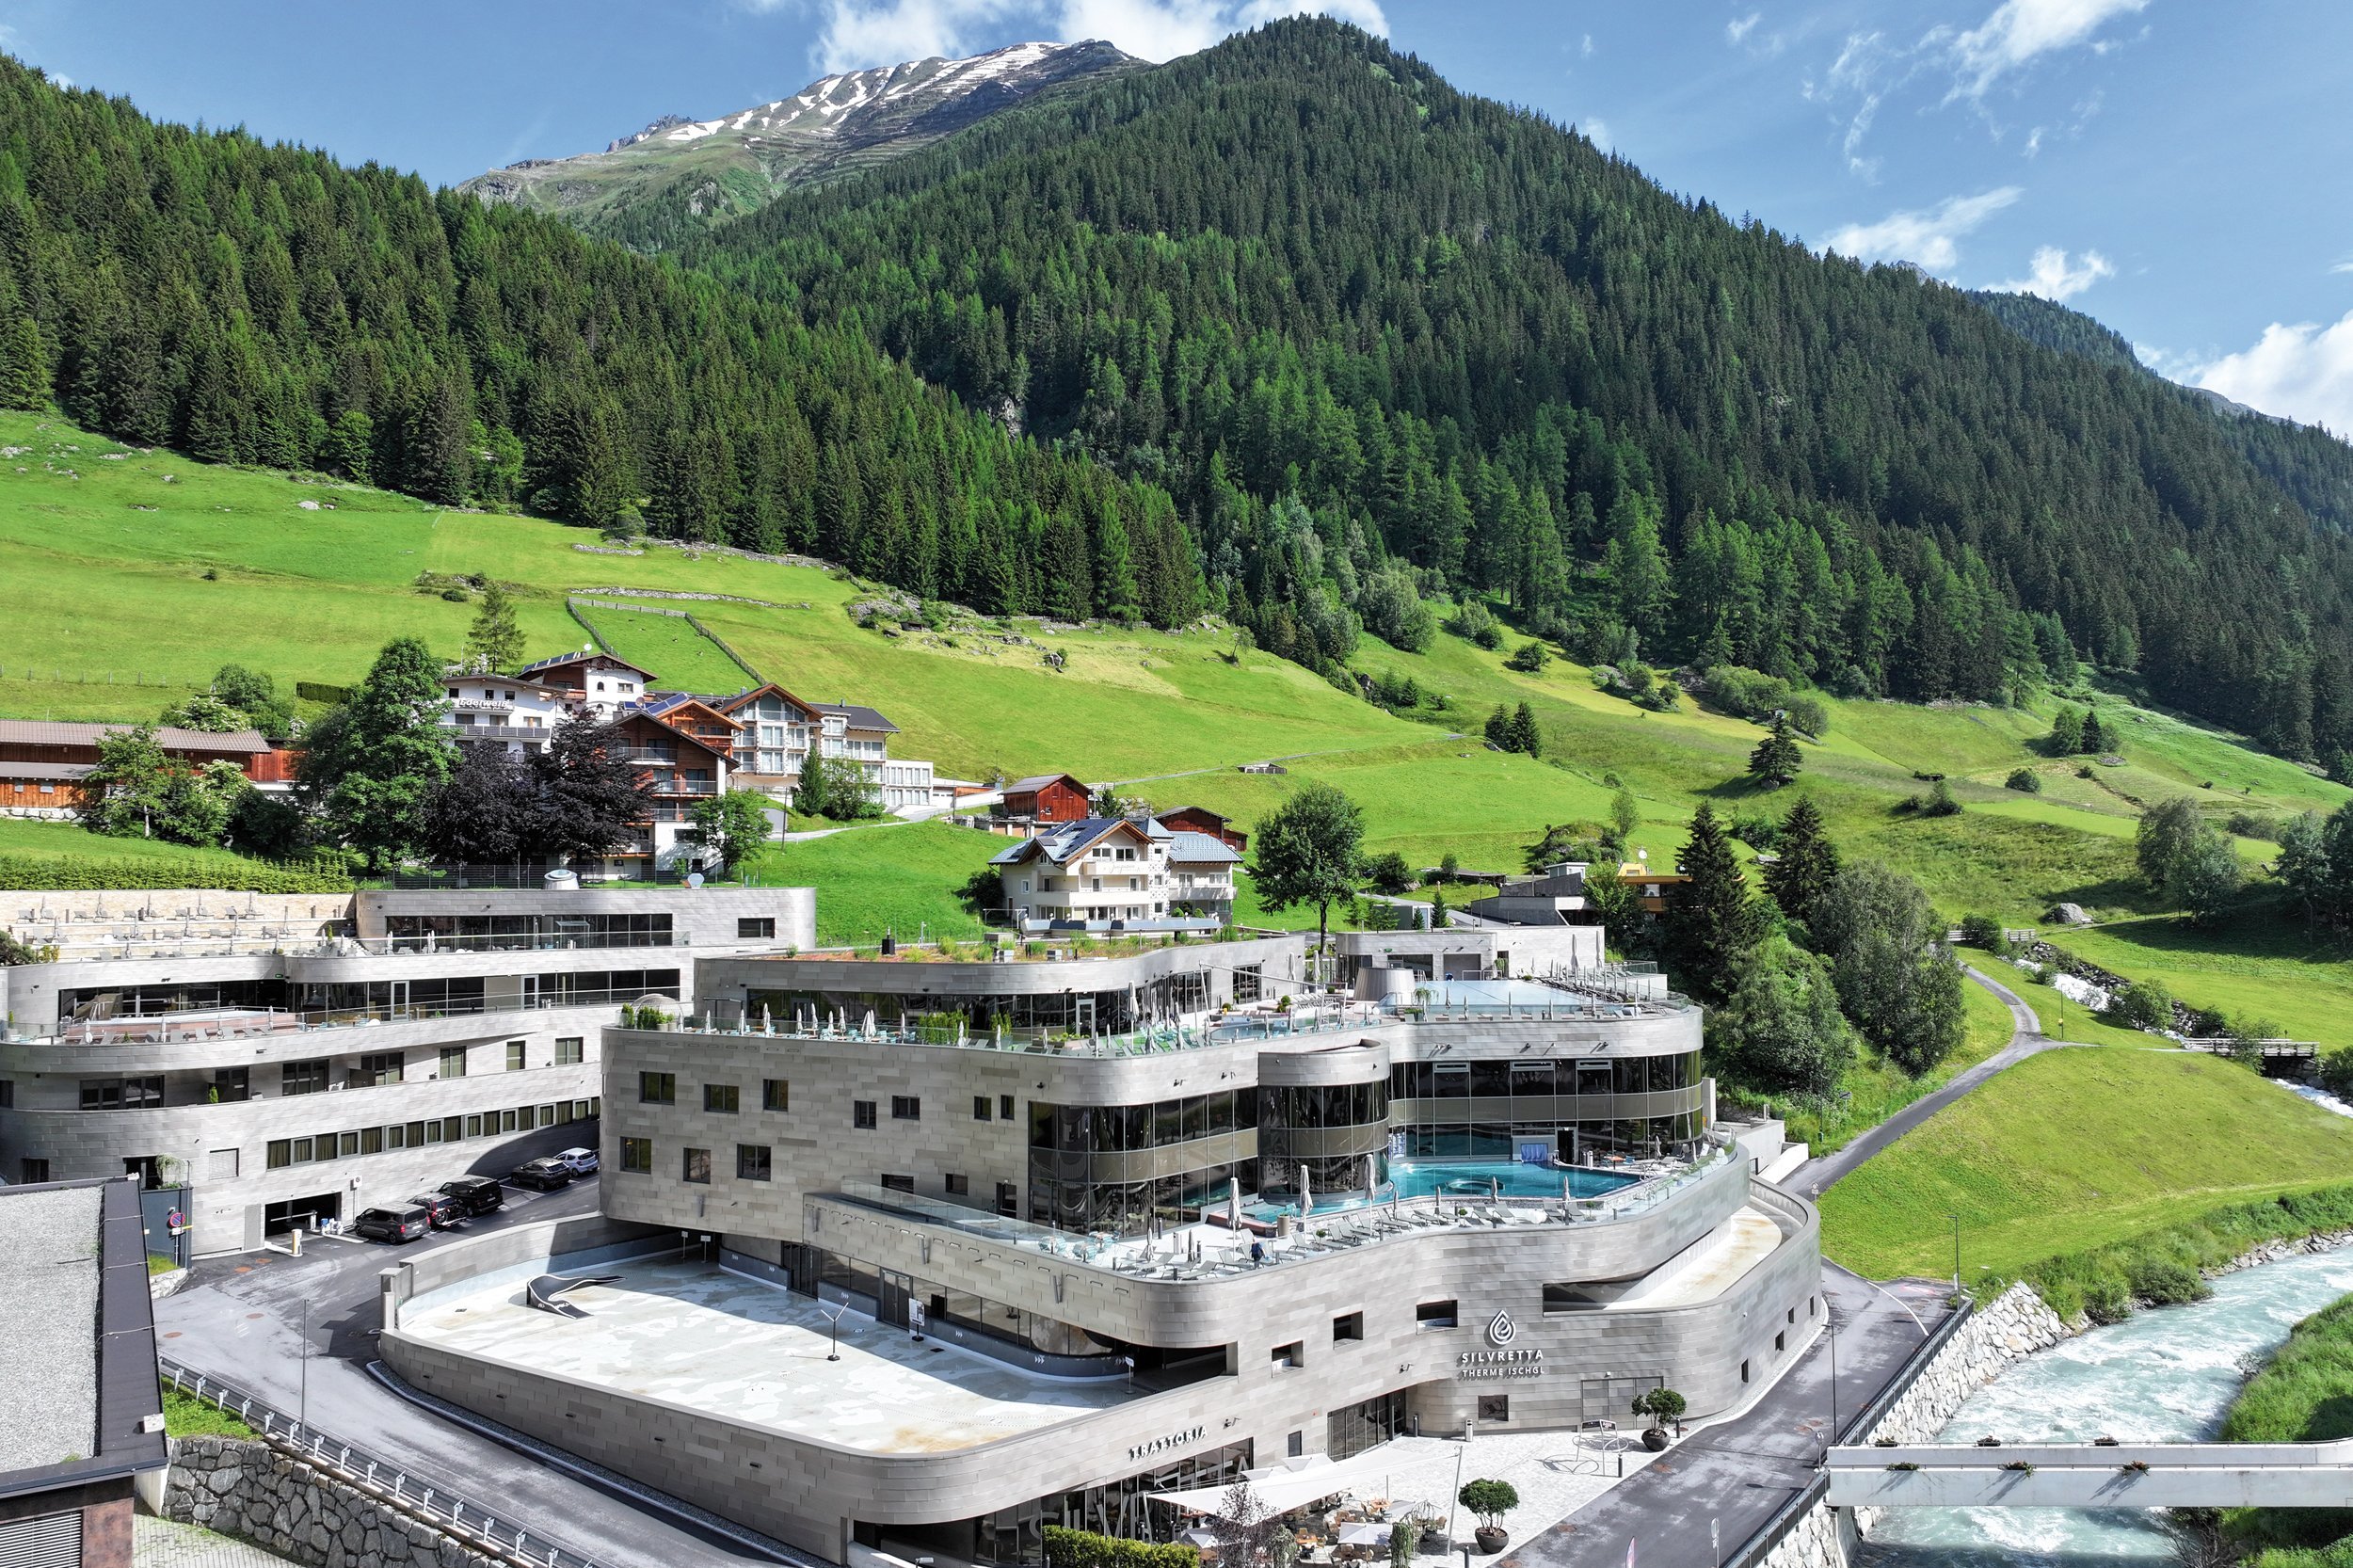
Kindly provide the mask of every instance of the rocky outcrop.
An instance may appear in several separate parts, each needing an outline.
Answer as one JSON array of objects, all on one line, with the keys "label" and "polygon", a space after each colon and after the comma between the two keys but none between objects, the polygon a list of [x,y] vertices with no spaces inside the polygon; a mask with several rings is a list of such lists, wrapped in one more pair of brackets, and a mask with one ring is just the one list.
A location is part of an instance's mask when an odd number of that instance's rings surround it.
[{"label": "rocky outcrop", "polygon": [[417,1512],[338,1478],[264,1442],[205,1436],[173,1440],[165,1513],[169,1517],[248,1541],[310,1568],[376,1568],[380,1565],[409,1565],[413,1568],[509,1568],[516,1560],[485,1554]]}]

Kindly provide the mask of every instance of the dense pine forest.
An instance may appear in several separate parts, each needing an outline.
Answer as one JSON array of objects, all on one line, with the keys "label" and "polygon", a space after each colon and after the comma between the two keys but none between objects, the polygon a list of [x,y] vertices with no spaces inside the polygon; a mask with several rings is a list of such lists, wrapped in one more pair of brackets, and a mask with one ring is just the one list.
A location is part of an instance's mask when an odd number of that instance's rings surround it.
[{"label": "dense pine forest", "polygon": [[2165,700],[2254,725],[2267,742],[2304,756],[2353,741],[2346,615],[2352,556],[2250,465],[2179,389],[2031,344],[1958,292],[1900,267],[1865,268],[1661,191],[1632,168],[1537,117],[1455,92],[1423,65],[1337,24],[1291,20],[1056,104],[1017,111],[856,182],[786,200],[689,253],[694,264],[821,322],[855,321],[930,380],[1171,488],[1200,539],[1210,587],[1266,637],[1317,645],[1383,558],[1508,598],[1533,623],[1607,654],[1633,632],[1645,653],[1718,658],[1860,691],[1990,698],[2073,652],[2142,674]]},{"label": "dense pine forest", "polygon": [[1331,22],[1286,21],[1182,61],[1026,107],[840,185],[789,198],[666,261],[306,150],[150,122],[131,106],[0,62],[0,397],[197,456],[363,476],[438,501],[517,504],[606,528],[827,555],[872,576],[995,612],[1136,617],[1164,626],[1225,613],[1277,653],[1332,671],[1366,632],[1407,645],[1429,636],[1425,599],[1480,592],[1587,660],[1729,662],[1851,693],[2000,700],[2088,657],[2301,758],[2353,748],[2353,543],[2297,503],[2209,410],[2154,376],[2034,344],[1960,293],[1900,267],[1864,268],[1660,189],[1541,118],[1457,93],[1419,62]]},{"label": "dense pine forest", "polygon": [[312,151],[149,121],[124,101],[59,88],[0,56],[0,407],[57,407],[85,424],[207,459],[331,472],[444,502],[515,503],[579,521],[768,551],[811,551],[928,595],[941,592],[998,610],[1080,614],[1113,606],[1173,625],[1200,611],[1196,556],[1164,491],[1025,440],[926,386],[849,331],[803,326],[796,313],[538,217],[482,204],[373,165],[350,170]]}]

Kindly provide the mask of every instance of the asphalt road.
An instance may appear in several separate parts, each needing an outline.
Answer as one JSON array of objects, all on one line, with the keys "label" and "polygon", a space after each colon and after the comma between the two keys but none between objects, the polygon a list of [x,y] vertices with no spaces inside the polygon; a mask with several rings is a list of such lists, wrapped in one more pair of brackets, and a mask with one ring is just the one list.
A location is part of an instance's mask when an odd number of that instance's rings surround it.
[{"label": "asphalt road", "polygon": [[[410,1404],[370,1379],[364,1368],[376,1356],[378,1272],[426,1241],[401,1247],[318,1237],[306,1240],[302,1258],[268,1252],[201,1260],[181,1290],[156,1304],[161,1353],[187,1367],[225,1378],[324,1432],[366,1448],[425,1480],[446,1480],[450,1489],[536,1536],[616,1568],[682,1568],[772,1561],[720,1540],[680,1528],[624,1500]],[[468,1223],[457,1238],[505,1225],[594,1212],[599,1184],[592,1177],[552,1194],[507,1189],[505,1210]]]},{"label": "asphalt road", "polygon": [[1837,1421],[1846,1424],[1890,1382],[1947,1310],[1942,1285],[1906,1280],[1882,1288],[1828,1264],[1823,1276],[1833,1331],[1817,1335],[1775,1385],[1743,1415],[1692,1433],[1681,1443],[1550,1529],[1519,1544],[1499,1560],[1500,1568],[1624,1568],[1630,1560],[1647,1568],[1709,1568],[1765,1524],[1785,1502],[1811,1483],[1833,1423],[1833,1367]]},{"label": "asphalt road", "polygon": [[2065,1046],[2041,1034],[2037,1016],[2014,992],[1974,968],[1965,969],[1968,978],[2003,1000],[2012,1013],[2015,1030],[2001,1051],[1961,1073],[1941,1088],[1908,1106],[1834,1153],[1810,1160],[1798,1168],[1783,1185],[1814,1199],[1848,1174],[1955,1100],[1971,1092],[2000,1072],[2043,1051]]}]

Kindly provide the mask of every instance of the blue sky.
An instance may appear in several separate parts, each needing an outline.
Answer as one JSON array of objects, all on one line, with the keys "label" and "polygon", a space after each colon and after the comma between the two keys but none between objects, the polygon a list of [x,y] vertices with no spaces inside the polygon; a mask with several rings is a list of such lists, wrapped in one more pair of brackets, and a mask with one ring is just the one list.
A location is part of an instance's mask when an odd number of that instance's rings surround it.
[{"label": "blue sky", "polygon": [[[2261,408],[2353,432],[2353,7],[2341,0],[1328,0],[1322,8],[1385,33],[1460,85],[1577,124],[1670,186],[1808,240],[1875,259],[1907,259],[1967,286],[2027,287],[2106,320],[2162,369]],[[122,92],[158,117],[234,124],[453,182],[514,159],[589,151],[664,112],[707,116],[788,94],[825,71],[1043,38],[1105,37],[1134,53],[1165,59],[1295,5],[1283,0],[416,0],[398,6],[321,4],[316,0],[4,0],[0,45],[80,84]]]}]

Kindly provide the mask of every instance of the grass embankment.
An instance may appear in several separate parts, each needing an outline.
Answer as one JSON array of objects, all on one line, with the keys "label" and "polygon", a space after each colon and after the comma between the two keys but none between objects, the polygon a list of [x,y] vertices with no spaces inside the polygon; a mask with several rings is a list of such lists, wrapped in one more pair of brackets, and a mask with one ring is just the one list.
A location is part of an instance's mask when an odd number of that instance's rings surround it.
[{"label": "grass embankment", "polygon": [[758,677],[740,664],[676,607],[643,606],[617,601],[575,600],[570,607],[606,650],[657,674],[661,688],[715,695],[730,694],[758,683]]},{"label": "grass embankment", "polygon": [[[2287,1341],[2243,1389],[2229,1411],[2219,1435],[2224,1441],[2257,1443],[2325,1442],[2353,1436],[2353,1296],[2345,1297],[2297,1323]],[[2238,1509],[2224,1511],[2225,1534],[2241,1545],[2276,1547],[2254,1560],[2275,1568],[2334,1568],[2353,1564],[2353,1511],[2342,1509]]]},{"label": "grass embankment", "polygon": [[213,1405],[165,1384],[161,1388],[167,1433],[173,1438],[208,1435],[254,1440],[259,1434],[243,1421]]},{"label": "grass embankment", "polygon": [[768,847],[746,870],[760,882],[814,888],[820,946],[876,946],[888,930],[910,944],[921,937],[977,938],[982,923],[958,901],[957,890],[1010,840],[935,823],[851,828],[822,839]]},{"label": "grass embankment", "polygon": [[1825,1252],[1873,1277],[1949,1274],[1952,1264],[1952,1214],[1961,1217],[1964,1282],[1974,1286],[2025,1276],[2049,1285],[2059,1311],[2073,1311],[2084,1292],[2066,1270],[2036,1272],[2039,1263],[2131,1240],[2180,1217],[2239,1202],[2309,1192],[2353,1167],[2353,1121],[2323,1112],[2227,1059],[2161,1049],[2078,1048],[2049,1051],[2012,1067],[1941,1112],[1833,1187],[1822,1199]]},{"label": "grass embankment", "polygon": [[92,835],[72,822],[0,818],[0,890],[28,890],[175,888],[194,888],[289,893],[347,891],[355,885],[349,875],[330,863],[284,865],[248,858],[226,851],[198,848],[141,839],[118,839]]}]

